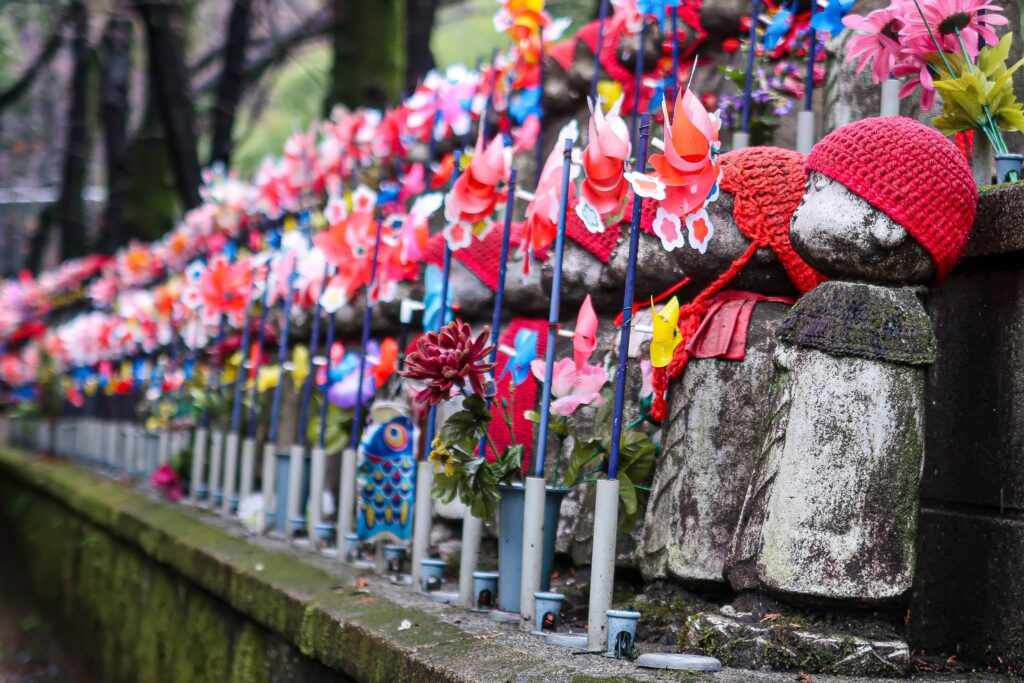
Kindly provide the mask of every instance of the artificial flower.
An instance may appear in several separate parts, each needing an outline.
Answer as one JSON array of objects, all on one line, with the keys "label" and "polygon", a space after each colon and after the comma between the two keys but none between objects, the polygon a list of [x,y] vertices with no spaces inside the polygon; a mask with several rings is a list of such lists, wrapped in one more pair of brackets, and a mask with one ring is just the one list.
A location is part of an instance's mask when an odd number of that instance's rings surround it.
[{"label": "artificial flower", "polygon": [[589,293],[583,303],[578,314],[573,336],[574,361],[578,370],[582,368],[590,358],[597,345],[597,338],[598,320]]},{"label": "artificial flower", "polygon": [[432,406],[450,398],[455,390],[470,391],[484,395],[486,375],[495,365],[486,360],[492,349],[488,342],[490,334],[488,326],[474,339],[469,325],[457,319],[442,327],[439,332],[426,332],[419,339],[416,350],[406,358],[405,370],[400,373],[403,377],[424,384],[425,388],[415,393],[414,401]]},{"label": "artificial flower", "polygon": [[[586,364],[578,369],[573,358],[563,358],[553,365],[550,391],[552,396],[551,411],[559,416],[570,416],[582,405],[591,405],[597,408],[604,404],[604,400],[600,392],[608,380],[607,372],[601,366]],[[539,381],[544,382],[546,363],[540,359],[530,363],[533,374]]]},{"label": "artificial flower", "polygon": [[629,186],[624,177],[625,164],[631,153],[629,130],[624,120],[618,114],[622,101],[621,97],[612,106],[607,115],[603,112],[600,100],[591,103],[591,118],[589,124],[589,142],[582,155],[582,164],[585,176],[580,188],[582,200],[593,206],[604,218],[620,210]]}]

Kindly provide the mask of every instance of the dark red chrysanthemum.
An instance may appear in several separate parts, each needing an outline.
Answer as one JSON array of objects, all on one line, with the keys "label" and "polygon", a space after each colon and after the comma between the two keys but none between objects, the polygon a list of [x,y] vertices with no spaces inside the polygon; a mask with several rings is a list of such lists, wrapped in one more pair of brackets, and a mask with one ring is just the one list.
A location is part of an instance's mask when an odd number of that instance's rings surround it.
[{"label": "dark red chrysanthemum", "polygon": [[469,325],[459,320],[454,320],[437,332],[427,332],[419,340],[416,350],[407,356],[404,369],[400,374],[411,380],[421,382],[426,386],[413,397],[415,402],[435,405],[452,397],[453,390],[465,388],[467,383],[474,393],[483,394],[485,374],[493,368],[494,364],[486,360],[492,349],[492,345],[488,344],[490,333],[487,327],[474,339]]}]

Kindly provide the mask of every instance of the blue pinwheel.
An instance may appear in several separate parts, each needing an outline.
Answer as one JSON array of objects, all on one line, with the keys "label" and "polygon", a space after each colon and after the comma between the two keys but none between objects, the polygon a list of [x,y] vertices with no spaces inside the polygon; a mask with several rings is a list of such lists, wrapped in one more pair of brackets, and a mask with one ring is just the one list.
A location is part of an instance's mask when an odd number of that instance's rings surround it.
[{"label": "blue pinwheel", "polygon": [[770,51],[775,49],[791,29],[793,21],[793,13],[792,9],[786,8],[781,8],[772,17],[768,27],[765,32],[764,41],[765,48]]},{"label": "blue pinwheel", "polygon": [[502,379],[511,372],[513,384],[517,386],[523,383],[530,374],[530,363],[537,358],[537,332],[533,330],[522,329],[517,332],[514,343],[514,354],[510,357],[503,370],[498,380]]},{"label": "blue pinwheel", "polygon": [[[441,291],[443,287],[443,277],[441,271],[436,266],[428,265],[425,270],[425,285],[423,322],[425,330],[438,330],[441,326]],[[447,299],[449,311],[451,306],[451,288],[449,288]]]},{"label": "blue pinwheel", "polygon": [[844,28],[843,19],[849,12],[857,0],[829,0],[823,10],[816,12],[811,22],[811,27],[820,33],[827,33],[832,36],[837,36]]}]

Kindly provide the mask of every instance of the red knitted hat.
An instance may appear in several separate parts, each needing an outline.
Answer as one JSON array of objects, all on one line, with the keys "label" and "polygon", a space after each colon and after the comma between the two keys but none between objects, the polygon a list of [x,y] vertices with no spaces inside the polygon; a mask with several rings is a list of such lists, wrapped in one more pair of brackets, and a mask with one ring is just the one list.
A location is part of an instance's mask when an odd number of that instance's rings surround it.
[{"label": "red knitted hat", "polygon": [[939,132],[913,119],[902,117],[877,117],[858,121],[834,130],[814,146],[806,160],[806,170],[819,172],[835,180],[897,222],[928,252],[936,266],[936,282],[941,281],[952,269],[966,244],[976,213],[978,194],[969,166],[957,147]]},{"label": "red knitted hat", "polygon": [[734,195],[733,218],[741,232],[761,248],[770,247],[784,267],[793,283],[801,293],[807,292],[825,279],[810,267],[793,249],[789,237],[790,222],[805,192],[806,178],[803,155],[798,152],[772,147],[752,147],[727,153],[721,156],[722,177],[721,190]]}]

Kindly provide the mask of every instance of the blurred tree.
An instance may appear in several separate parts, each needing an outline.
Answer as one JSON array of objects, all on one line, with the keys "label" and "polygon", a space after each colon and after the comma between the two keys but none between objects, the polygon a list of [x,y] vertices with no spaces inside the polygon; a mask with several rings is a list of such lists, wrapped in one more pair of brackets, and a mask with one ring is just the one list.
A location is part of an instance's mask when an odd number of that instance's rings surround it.
[{"label": "blurred tree", "polygon": [[212,136],[210,158],[210,163],[230,164],[233,147],[233,136],[237,110],[246,84],[246,51],[250,41],[250,29],[253,6],[253,0],[235,0],[228,21],[226,38],[220,75],[212,117]]},{"label": "blurred tree", "polygon": [[99,55],[100,67],[100,80],[101,122],[103,127],[107,177],[107,202],[105,207],[97,246],[102,253],[112,253],[126,241],[124,218],[126,195],[128,191],[129,149],[128,141],[129,89],[132,70],[131,50],[132,44],[132,24],[129,17],[115,12],[109,18],[101,40]]},{"label": "blurred tree", "polygon": [[180,198],[186,209],[194,208],[200,204],[199,190],[201,181],[195,120],[187,68],[184,59],[179,21],[182,7],[181,0],[136,0],[136,7],[142,19],[147,34],[150,85],[164,132]]},{"label": "blurred tree", "polygon": [[426,73],[435,67],[435,61],[430,45],[439,0],[406,0],[406,62],[405,85],[408,92],[412,92]]},{"label": "blurred tree", "polygon": [[333,59],[332,79],[325,104],[325,111],[329,112],[336,103],[352,107],[366,105],[382,109],[398,100],[405,82],[406,37],[405,32],[406,0],[329,0],[334,14]]}]

